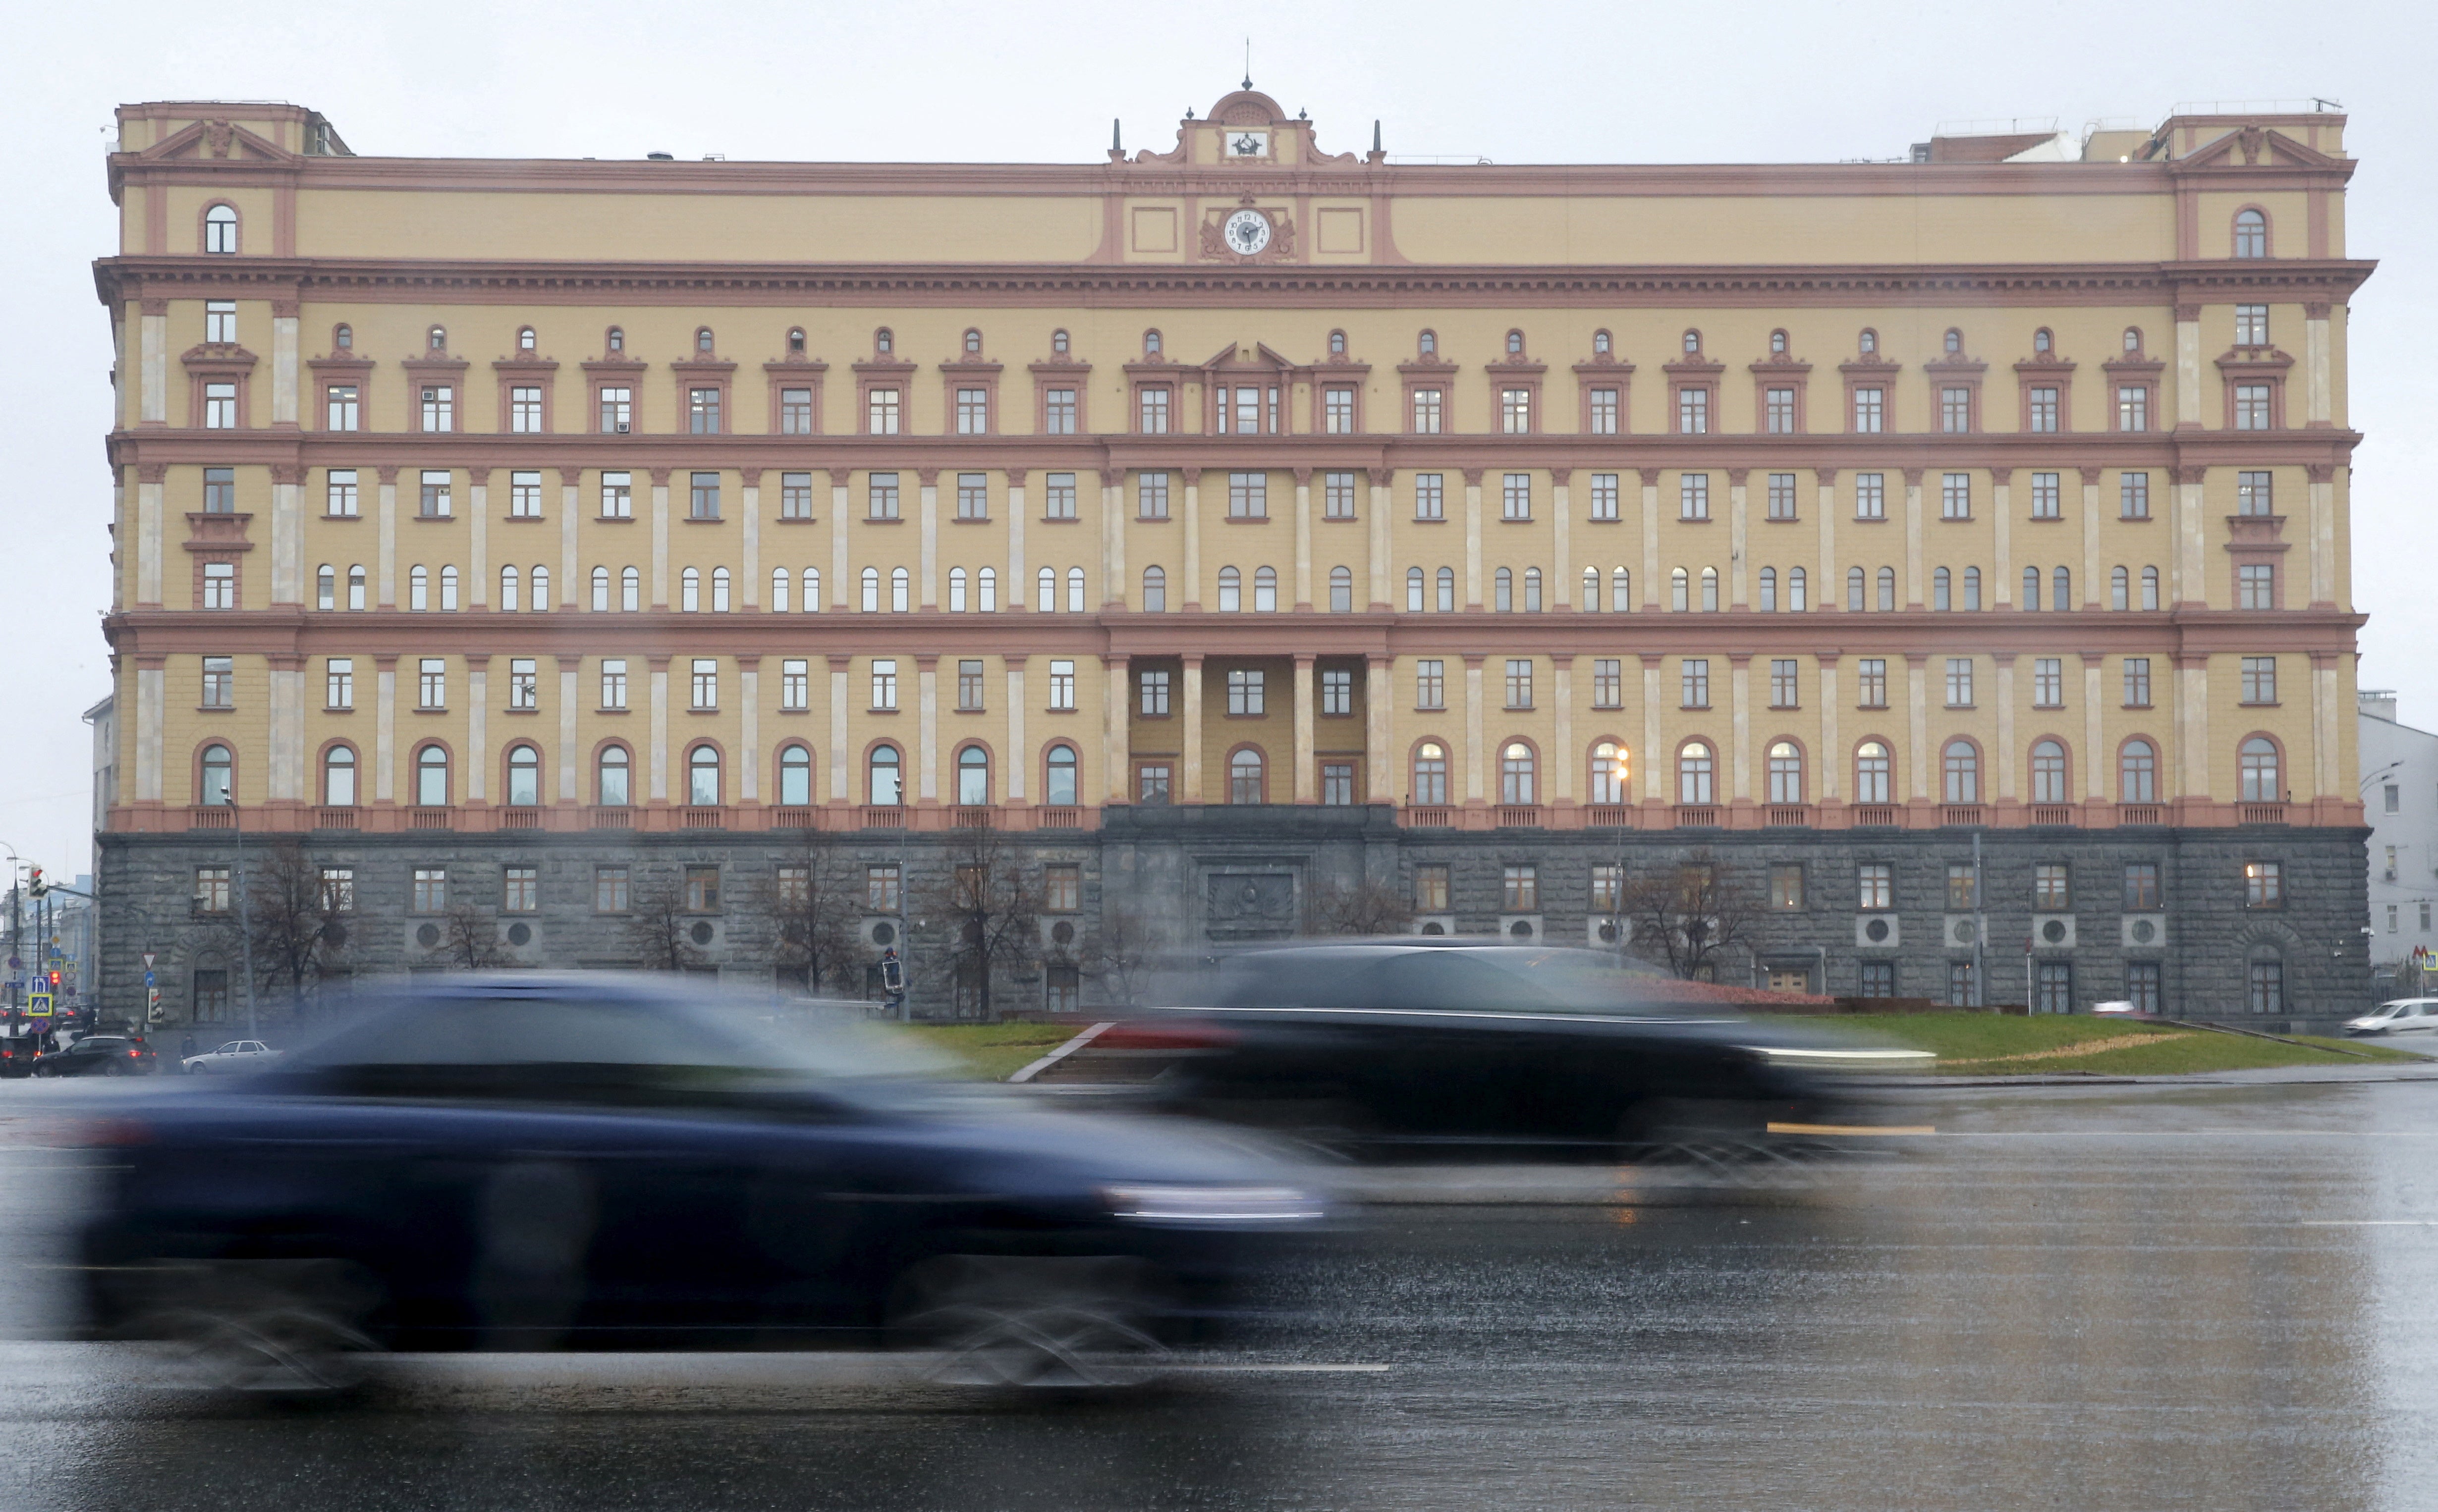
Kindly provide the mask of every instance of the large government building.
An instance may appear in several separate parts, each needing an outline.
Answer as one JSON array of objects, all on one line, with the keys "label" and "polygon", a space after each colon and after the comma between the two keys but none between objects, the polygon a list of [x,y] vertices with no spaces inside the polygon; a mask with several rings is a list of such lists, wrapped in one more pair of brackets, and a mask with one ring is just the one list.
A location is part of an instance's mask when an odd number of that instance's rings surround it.
[{"label": "large government building", "polygon": [[[1724,979],[1846,994],[2306,1016],[2351,1007],[2366,971],[2349,557],[2346,304],[2372,266],[2345,255],[2343,115],[2185,113],[2146,131],[1940,136],[1883,164],[1456,167],[1325,150],[1315,124],[1248,87],[1183,120],[1173,146],[1069,165],[470,160],[355,155],[318,113],[278,104],[126,106],[108,171],[122,243],[96,271],[117,346],[102,990],[172,1026],[243,1014],[247,966],[274,999],[263,879],[310,866],[328,907],[311,971],[357,979],[480,958],[554,966],[680,965],[764,982],[802,975],[805,895],[842,901],[851,936],[822,989],[858,993],[883,946],[902,948],[917,1012],[1086,1007],[1133,993],[1133,964],[1365,916],[1428,932],[1603,944],[1641,878],[1709,868]],[[1008,896],[973,918],[948,901],[960,867]]]}]

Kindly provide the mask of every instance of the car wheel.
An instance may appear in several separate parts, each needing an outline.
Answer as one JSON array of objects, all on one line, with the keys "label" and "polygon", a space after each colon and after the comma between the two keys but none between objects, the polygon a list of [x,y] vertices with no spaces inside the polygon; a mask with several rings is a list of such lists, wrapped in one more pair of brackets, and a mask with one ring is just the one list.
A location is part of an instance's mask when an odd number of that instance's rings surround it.
[{"label": "car wheel", "polygon": [[902,1278],[892,1311],[891,1338],[898,1346],[932,1351],[928,1378],[943,1384],[1046,1390],[1110,1389],[1141,1386],[1171,1368],[1173,1353],[1156,1333],[1161,1291],[1140,1261],[1120,1257],[1025,1257],[968,1255],[934,1257]]},{"label": "car wheel", "polygon": [[183,1274],[147,1332],[170,1341],[168,1374],[175,1382],[192,1390],[300,1400],[334,1400],[359,1390],[382,1346],[365,1330],[380,1291],[362,1268],[335,1260],[221,1262]]},{"label": "car wheel", "polygon": [[121,1063],[114,1058],[103,1062],[100,1069],[102,1074],[107,1077],[115,1077],[123,1074],[125,1068]]}]

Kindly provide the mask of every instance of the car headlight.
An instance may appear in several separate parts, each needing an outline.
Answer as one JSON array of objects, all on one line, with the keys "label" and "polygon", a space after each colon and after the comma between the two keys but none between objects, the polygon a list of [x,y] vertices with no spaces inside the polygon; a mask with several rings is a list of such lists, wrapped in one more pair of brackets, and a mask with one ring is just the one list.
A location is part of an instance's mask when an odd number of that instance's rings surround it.
[{"label": "car headlight", "polygon": [[1742,1047],[1772,1067],[1826,1071],[1864,1072],[1917,1072],[1928,1069],[1937,1059],[1932,1051],[1909,1049],[1800,1047],[1753,1046]]},{"label": "car headlight", "polygon": [[1315,1221],[1324,1216],[1324,1206],[1315,1194],[1288,1187],[1128,1186],[1104,1187],[1100,1193],[1114,1217],[1142,1222],[1235,1225]]}]

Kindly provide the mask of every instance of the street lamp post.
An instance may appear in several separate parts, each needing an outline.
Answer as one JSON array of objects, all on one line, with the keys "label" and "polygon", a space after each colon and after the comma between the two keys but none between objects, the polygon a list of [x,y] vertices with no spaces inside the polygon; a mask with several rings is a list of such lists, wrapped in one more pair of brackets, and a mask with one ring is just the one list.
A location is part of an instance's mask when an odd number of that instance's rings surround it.
[{"label": "street lamp post", "polygon": [[251,953],[250,907],[243,858],[241,819],[233,787],[222,800],[230,813],[236,853],[234,883],[237,890],[240,923],[240,959],[247,1014],[248,1039],[259,1040],[259,1036]]},{"label": "street lamp post", "polygon": [[[1612,933],[1622,961],[1627,953],[1628,938],[1622,915],[1622,906],[1626,871],[1626,852],[1625,828],[1621,823],[1616,830],[1616,861],[1611,889]],[[1615,762],[1615,775],[1621,819],[1623,807],[1630,794],[1631,764],[1630,750],[1620,743]]]}]

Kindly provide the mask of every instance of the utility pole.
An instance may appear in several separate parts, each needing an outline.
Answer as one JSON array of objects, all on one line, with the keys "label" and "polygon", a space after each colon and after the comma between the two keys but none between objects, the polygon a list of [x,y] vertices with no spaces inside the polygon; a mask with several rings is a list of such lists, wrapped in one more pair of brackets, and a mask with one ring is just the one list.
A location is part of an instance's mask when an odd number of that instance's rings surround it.
[{"label": "utility pole", "polygon": [[1986,933],[1986,906],[1982,862],[1982,836],[1977,828],[1972,835],[1974,923],[1971,1003],[1968,1006],[1985,1006],[1987,999],[1984,944]]},{"label": "utility pole", "polygon": [[250,907],[243,860],[241,819],[233,789],[224,800],[231,813],[231,826],[236,848],[235,885],[237,889],[240,923],[240,958],[244,980],[248,1038],[257,1040],[259,1036],[251,953]]}]

